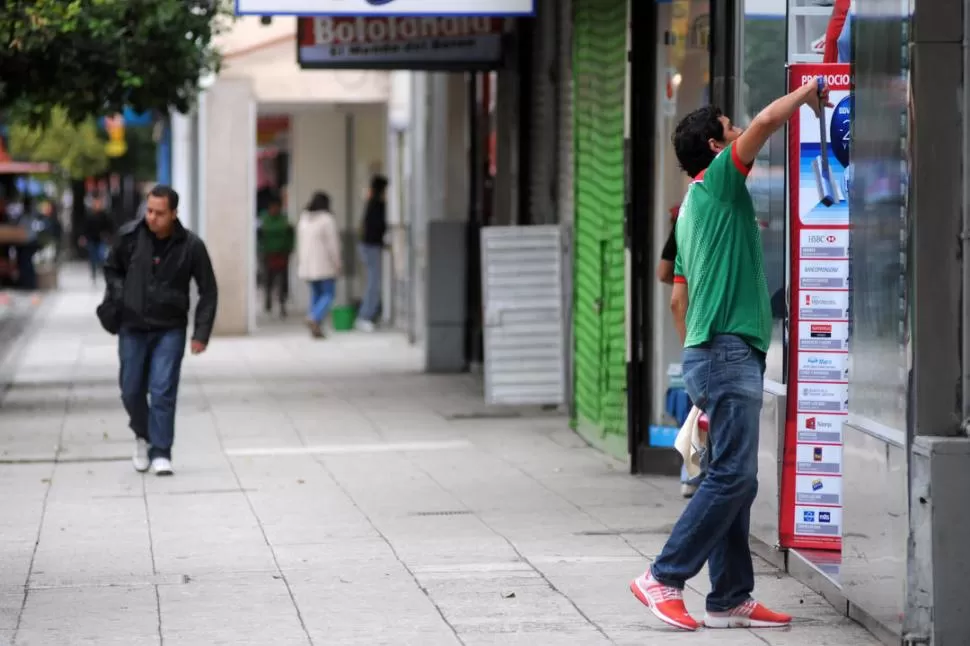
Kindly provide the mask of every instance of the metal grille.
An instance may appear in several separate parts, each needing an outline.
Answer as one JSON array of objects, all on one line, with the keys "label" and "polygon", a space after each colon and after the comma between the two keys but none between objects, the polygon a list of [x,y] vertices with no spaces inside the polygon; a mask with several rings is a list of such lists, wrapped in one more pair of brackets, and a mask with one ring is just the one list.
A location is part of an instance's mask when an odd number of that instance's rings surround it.
[{"label": "metal grille", "polygon": [[488,227],[482,230],[482,284],[485,315],[485,398],[487,403],[510,405],[562,404],[564,400],[563,347],[565,325],[563,319],[561,238],[559,227],[554,225],[519,227]]}]

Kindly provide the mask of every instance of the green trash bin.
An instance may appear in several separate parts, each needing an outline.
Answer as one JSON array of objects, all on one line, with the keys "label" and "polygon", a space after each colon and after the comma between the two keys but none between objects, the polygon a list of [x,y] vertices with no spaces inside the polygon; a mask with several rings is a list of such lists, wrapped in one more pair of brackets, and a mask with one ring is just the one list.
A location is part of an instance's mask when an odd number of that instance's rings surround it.
[{"label": "green trash bin", "polygon": [[347,331],[353,329],[355,323],[356,311],[354,307],[350,306],[339,306],[332,309],[332,318],[334,329],[338,331]]}]

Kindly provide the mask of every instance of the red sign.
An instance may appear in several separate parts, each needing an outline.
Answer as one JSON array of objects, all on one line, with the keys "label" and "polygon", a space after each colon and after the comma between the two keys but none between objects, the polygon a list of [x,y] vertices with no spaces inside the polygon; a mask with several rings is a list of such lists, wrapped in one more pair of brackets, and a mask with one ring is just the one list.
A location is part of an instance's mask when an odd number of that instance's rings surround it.
[{"label": "red sign", "polygon": [[[789,163],[788,174],[790,293],[787,406],[780,511],[780,539],[781,547],[839,551],[843,529],[842,512],[842,426],[847,414],[848,370],[848,278],[849,212],[847,184],[837,165],[841,162],[832,150],[832,109],[828,108],[826,121],[820,121],[809,108],[801,108],[788,124]],[[823,75],[834,98],[852,92],[850,66],[841,64],[794,64],[789,67],[789,88],[794,89]]]}]

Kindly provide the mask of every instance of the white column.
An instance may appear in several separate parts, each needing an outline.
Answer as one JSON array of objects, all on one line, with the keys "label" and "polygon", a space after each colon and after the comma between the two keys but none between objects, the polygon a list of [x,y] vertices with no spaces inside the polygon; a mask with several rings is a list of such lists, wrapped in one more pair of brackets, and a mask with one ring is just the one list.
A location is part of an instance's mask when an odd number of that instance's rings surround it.
[{"label": "white column", "polygon": [[192,140],[192,121],[194,115],[189,116],[173,111],[170,115],[171,134],[172,178],[172,186],[180,197],[179,217],[183,224],[190,229],[196,230],[198,215],[194,210],[195,200],[193,193],[194,183],[191,176],[195,171],[195,161],[197,153]]},{"label": "white column", "polygon": [[219,285],[219,304],[214,332],[218,336],[249,334],[255,327],[255,167],[256,110],[250,81],[242,79],[218,79],[206,93],[203,105],[204,119],[200,133],[203,151],[201,160],[203,191],[201,226]]}]

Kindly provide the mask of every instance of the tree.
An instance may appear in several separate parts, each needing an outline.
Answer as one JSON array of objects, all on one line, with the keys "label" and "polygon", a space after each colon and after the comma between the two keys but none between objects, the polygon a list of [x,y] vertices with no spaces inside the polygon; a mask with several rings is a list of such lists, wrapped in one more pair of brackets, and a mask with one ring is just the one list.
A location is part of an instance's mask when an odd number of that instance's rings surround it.
[{"label": "tree", "polygon": [[9,141],[11,153],[16,157],[56,164],[73,179],[82,179],[89,176],[99,174],[107,169],[109,161],[105,152],[105,144],[92,117],[77,123],[71,120],[63,108],[56,108],[51,111],[50,121],[43,125],[15,124],[10,128]]},{"label": "tree", "polygon": [[12,109],[36,125],[48,121],[55,106],[63,107],[67,118],[78,123],[89,116],[120,112],[128,105],[138,111],[187,111],[198,91],[200,78],[218,71],[220,58],[211,41],[230,16],[230,8],[224,0],[0,0],[0,109]]}]

